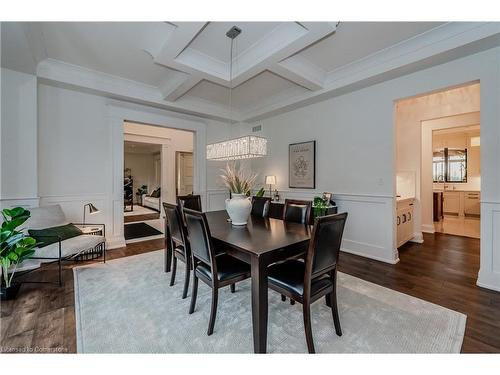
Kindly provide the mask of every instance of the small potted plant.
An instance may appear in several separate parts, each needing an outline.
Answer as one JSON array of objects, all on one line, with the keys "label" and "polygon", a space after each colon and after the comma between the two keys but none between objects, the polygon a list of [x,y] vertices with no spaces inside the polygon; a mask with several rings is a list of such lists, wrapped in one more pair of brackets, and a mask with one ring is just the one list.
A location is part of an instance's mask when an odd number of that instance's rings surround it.
[{"label": "small potted plant", "polygon": [[1,300],[7,300],[15,298],[20,287],[20,284],[12,283],[12,280],[19,264],[34,254],[37,243],[35,239],[28,236],[20,230],[17,229],[30,217],[30,212],[22,207],[18,207],[11,209],[5,209],[1,211],[4,220],[1,226],[0,237],[0,257],[2,277],[1,286]]},{"label": "small potted plant", "polygon": [[251,211],[252,205],[249,197],[250,197],[252,186],[257,176],[256,174],[244,171],[240,169],[239,162],[231,165],[227,164],[225,169],[221,170],[224,174],[220,176],[231,193],[231,199],[226,199],[226,209],[233,225],[241,226],[246,225]]},{"label": "small potted plant", "polygon": [[329,205],[329,201],[326,199],[322,197],[316,196],[313,200],[313,214],[314,218],[326,215]]}]

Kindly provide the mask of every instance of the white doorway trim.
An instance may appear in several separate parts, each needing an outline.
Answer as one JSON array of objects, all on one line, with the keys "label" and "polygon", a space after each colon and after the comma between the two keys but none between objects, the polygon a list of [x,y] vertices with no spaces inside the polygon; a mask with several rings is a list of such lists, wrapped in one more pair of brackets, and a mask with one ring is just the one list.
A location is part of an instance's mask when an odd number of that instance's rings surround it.
[{"label": "white doorway trim", "polygon": [[125,247],[125,242],[123,229],[124,225],[123,212],[123,196],[124,138],[123,125],[125,121],[189,131],[193,132],[193,151],[195,160],[194,167],[194,192],[201,195],[203,205],[206,202],[206,123],[201,119],[197,119],[187,115],[178,114],[163,110],[139,105],[125,105],[119,102],[112,101],[108,102],[108,121],[110,125],[112,147],[111,151],[112,175],[112,187],[109,194],[111,198],[110,207],[112,214],[112,227],[107,232],[109,237],[108,248]]}]

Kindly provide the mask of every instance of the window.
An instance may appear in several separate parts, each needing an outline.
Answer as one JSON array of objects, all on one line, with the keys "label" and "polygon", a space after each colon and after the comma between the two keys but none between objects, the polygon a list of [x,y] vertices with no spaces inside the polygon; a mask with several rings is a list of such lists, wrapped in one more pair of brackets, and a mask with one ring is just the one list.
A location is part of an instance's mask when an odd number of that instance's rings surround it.
[{"label": "window", "polygon": [[447,182],[458,183],[467,182],[467,149],[452,149],[446,148],[441,152],[433,152],[433,182]]}]

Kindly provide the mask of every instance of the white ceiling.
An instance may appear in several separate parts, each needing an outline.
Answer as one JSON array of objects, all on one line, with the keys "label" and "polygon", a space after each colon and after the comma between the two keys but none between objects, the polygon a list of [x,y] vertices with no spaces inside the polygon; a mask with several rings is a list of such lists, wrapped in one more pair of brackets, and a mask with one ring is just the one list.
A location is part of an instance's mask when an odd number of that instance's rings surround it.
[{"label": "white ceiling", "polygon": [[[196,37],[189,46],[211,57],[226,63],[230,61],[230,48],[231,40],[224,34],[236,24],[233,22],[210,22]],[[241,53],[251,47],[257,41],[263,38],[281,24],[277,22],[238,22],[237,26],[244,30],[234,41],[234,55]]]},{"label": "white ceiling", "polygon": [[302,56],[326,71],[329,72],[381,50],[408,39],[440,25],[440,23],[434,22],[345,22],[339,27],[334,37],[326,38],[301,52]]},{"label": "white ceiling", "polygon": [[[380,52],[404,43],[410,43],[412,39],[424,33],[434,32],[444,40],[446,36],[441,30],[445,25],[434,22],[340,22],[203,22],[74,22],[46,22],[42,23],[2,23],[2,67],[34,73],[38,64],[38,76],[42,63],[50,66],[53,72],[55,62],[73,64],[64,66],[66,70],[81,67],[127,80],[127,85],[143,85],[137,92],[149,92],[149,99],[166,107],[216,118],[229,118],[229,87],[233,87],[232,98],[232,118],[240,120],[267,113],[280,107],[287,108],[292,99],[307,98],[324,92],[333,72],[361,63]],[[234,25],[240,27],[243,33],[234,40],[233,79],[229,78],[229,51],[230,41],[224,34]]]}]

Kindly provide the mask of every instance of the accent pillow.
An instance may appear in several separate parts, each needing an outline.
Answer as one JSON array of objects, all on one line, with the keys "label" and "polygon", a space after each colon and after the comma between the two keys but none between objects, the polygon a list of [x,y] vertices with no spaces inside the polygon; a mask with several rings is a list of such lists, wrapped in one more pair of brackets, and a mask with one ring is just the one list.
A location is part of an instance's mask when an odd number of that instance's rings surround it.
[{"label": "accent pillow", "polygon": [[152,192],[150,196],[154,198],[160,198],[161,192],[161,188],[158,188],[156,189]]},{"label": "accent pillow", "polygon": [[38,248],[41,248],[58,242],[60,236],[61,241],[71,238],[76,237],[83,234],[83,233],[79,228],[72,224],[67,224],[60,226],[54,227],[36,230],[30,229],[28,231],[29,235],[35,239],[39,243]]}]

